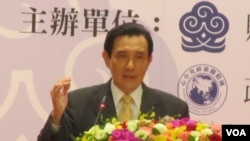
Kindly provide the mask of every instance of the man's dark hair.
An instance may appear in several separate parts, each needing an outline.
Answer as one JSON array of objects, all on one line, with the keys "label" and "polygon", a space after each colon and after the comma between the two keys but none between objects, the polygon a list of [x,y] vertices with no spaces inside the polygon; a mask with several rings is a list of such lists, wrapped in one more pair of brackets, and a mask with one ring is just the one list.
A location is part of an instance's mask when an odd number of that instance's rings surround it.
[{"label": "man's dark hair", "polygon": [[118,37],[125,35],[131,36],[134,35],[142,35],[146,38],[148,45],[148,53],[150,57],[153,51],[153,41],[151,36],[149,32],[143,25],[136,23],[125,23],[116,27],[115,27],[108,32],[104,43],[104,49],[108,54],[110,58],[111,56],[113,47],[115,39]]}]

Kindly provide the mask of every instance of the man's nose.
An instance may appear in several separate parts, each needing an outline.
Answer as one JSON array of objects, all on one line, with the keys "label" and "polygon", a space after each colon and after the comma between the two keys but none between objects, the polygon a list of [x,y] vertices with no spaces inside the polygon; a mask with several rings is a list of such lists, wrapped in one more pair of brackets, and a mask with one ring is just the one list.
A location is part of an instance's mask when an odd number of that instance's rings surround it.
[{"label": "man's nose", "polygon": [[131,70],[135,68],[135,64],[133,59],[129,59],[127,64],[126,69],[127,69]]}]

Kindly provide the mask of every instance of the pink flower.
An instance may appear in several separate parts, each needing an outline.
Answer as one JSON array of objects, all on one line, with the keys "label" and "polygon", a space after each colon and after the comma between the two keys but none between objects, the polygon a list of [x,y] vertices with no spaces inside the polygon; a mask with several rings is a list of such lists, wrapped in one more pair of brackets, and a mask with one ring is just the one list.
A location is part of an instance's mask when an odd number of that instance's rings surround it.
[{"label": "pink flower", "polygon": [[191,131],[195,130],[197,122],[198,121],[190,120],[186,122],[187,130],[187,131]]},{"label": "pink flower", "polygon": [[113,131],[111,137],[112,135],[112,139],[110,140],[115,141],[137,141],[136,137],[135,137],[134,133],[133,133],[126,129],[118,129]]},{"label": "pink flower", "polygon": [[195,130],[197,122],[198,121],[192,120],[191,120],[188,118],[184,118],[180,119],[177,119],[172,121],[173,126],[176,127],[177,127],[185,125],[186,126],[188,131],[190,131]]}]

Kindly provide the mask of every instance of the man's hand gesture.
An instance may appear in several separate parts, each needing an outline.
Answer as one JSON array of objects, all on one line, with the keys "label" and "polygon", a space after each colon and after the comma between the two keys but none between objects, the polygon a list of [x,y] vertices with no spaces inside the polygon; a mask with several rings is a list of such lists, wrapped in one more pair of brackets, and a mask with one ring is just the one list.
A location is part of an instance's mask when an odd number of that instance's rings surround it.
[{"label": "man's hand gesture", "polygon": [[70,87],[70,83],[71,79],[68,77],[64,77],[66,78],[63,78],[56,83],[50,92],[52,100],[53,107],[52,116],[52,123],[56,125],[60,125],[60,121],[63,114],[65,110],[68,103],[68,91]]}]

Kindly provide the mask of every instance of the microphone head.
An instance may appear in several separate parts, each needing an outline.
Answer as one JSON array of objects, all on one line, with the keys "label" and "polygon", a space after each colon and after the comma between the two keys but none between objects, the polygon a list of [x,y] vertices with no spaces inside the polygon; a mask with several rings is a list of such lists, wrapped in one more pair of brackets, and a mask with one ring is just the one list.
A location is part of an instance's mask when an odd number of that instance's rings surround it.
[{"label": "microphone head", "polygon": [[103,103],[100,104],[100,109],[103,109],[107,106]]}]

